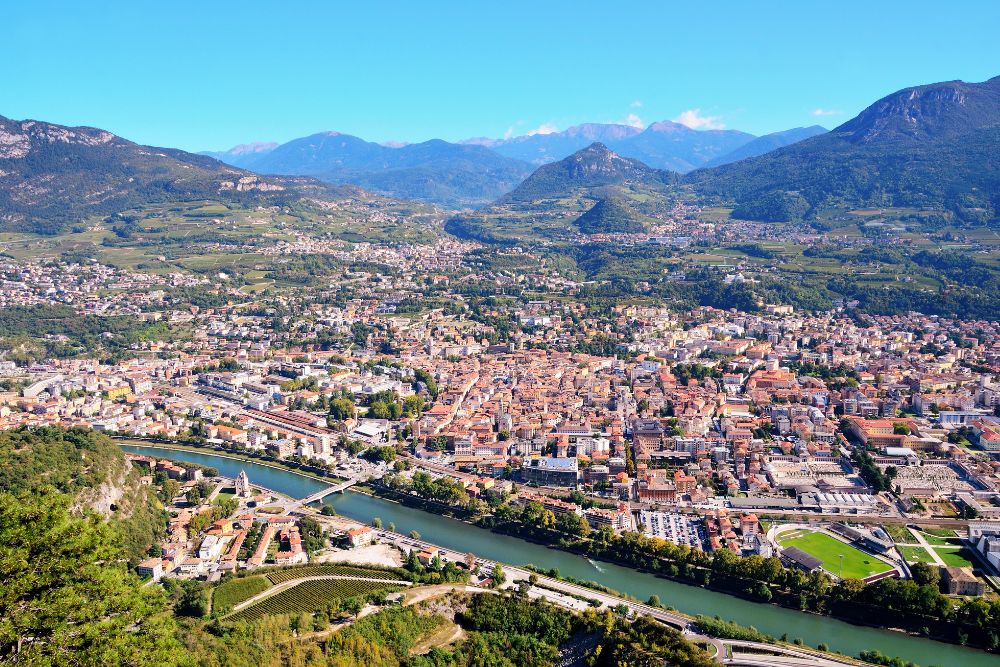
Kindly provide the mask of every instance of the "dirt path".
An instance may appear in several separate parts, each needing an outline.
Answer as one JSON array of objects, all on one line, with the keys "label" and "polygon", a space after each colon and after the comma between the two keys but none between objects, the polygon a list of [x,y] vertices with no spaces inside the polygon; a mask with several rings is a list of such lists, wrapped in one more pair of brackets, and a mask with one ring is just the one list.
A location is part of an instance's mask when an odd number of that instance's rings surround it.
[{"label": "dirt path", "polygon": [[406,592],[405,597],[404,606],[410,606],[445,594],[451,592],[472,592],[476,593],[491,592],[487,590],[461,584],[439,584],[423,587],[416,587]]}]

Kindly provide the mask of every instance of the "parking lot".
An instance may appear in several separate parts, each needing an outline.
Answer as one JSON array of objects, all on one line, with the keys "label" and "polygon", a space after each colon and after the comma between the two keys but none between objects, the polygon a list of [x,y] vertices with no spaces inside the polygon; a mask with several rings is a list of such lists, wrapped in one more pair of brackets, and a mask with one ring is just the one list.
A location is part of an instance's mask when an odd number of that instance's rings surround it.
[{"label": "parking lot", "polygon": [[703,522],[699,518],[677,513],[642,510],[640,514],[640,520],[646,534],[652,537],[657,537],[680,545],[684,545],[703,550],[707,537]]}]

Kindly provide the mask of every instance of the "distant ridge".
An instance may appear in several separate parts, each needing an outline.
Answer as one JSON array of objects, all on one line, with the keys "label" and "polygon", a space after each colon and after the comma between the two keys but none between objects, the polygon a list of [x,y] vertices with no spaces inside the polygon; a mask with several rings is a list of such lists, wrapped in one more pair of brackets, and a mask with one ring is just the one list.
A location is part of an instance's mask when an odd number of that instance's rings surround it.
[{"label": "distant ridge", "polygon": [[498,153],[538,165],[560,160],[596,142],[602,143],[619,155],[640,160],[652,167],[682,172],[686,172],[703,165],[709,160],[730,152],[754,139],[754,135],[734,130],[694,130],[674,121],[660,121],[643,128],[629,125],[588,123],[571,127],[564,131],[544,134],[536,134],[497,140],[476,139],[472,141],[491,148]]},{"label": "distant ridge", "polygon": [[704,166],[707,167],[718,166],[765,154],[769,152],[827,132],[827,129],[817,125],[802,127],[773,133],[761,136],[724,155],[708,161]]},{"label": "distant ridge", "polygon": [[502,156],[482,146],[454,144],[437,139],[415,144],[379,144],[338,132],[322,132],[275,146],[253,150],[238,147],[217,155],[223,160],[263,174],[311,176],[331,183],[356,185],[387,195],[457,206],[478,205],[490,202],[518,184],[532,170],[526,163]]}]

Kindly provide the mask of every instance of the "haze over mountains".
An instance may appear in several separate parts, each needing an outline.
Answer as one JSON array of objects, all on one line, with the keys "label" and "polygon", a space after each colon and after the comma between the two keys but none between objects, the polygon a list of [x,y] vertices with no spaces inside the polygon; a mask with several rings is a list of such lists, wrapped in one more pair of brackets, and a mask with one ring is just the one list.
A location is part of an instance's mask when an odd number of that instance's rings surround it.
[{"label": "haze over mountains", "polygon": [[[946,82],[908,88],[884,97],[830,133],[811,126],[757,138],[735,131],[696,131],[672,122],[655,123],[643,130],[625,125],[582,125],[563,132],[498,141],[457,144],[436,140],[393,148],[339,133],[322,133],[283,144],[248,144],[217,155],[235,166],[175,149],[141,146],[100,129],[67,127],[39,121],[0,119],[0,228],[54,233],[94,215],[105,215],[149,204],[210,198],[241,203],[291,201],[305,196],[324,197],[358,191],[322,183],[345,183],[399,198],[437,202],[459,207],[494,202],[478,215],[462,215],[452,228],[467,236],[516,240],[518,233],[544,237],[580,229],[566,224],[607,199],[585,222],[588,230],[600,229],[600,220],[618,221],[611,226],[635,228],[667,210],[678,195],[707,204],[735,207],[734,217],[763,221],[812,220],[816,211],[841,207],[919,207],[949,215],[966,224],[995,224],[1000,206],[1000,79],[980,83]],[[663,166],[680,162],[705,165],[684,175]],[[569,156],[548,160],[578,146]]]},{"label": "haze over mountains", "polygon": [[[955,216],[961,222],[972,224],[995,223],[1000,205],[1000,80],[1000,76],[983,83],[948,82],[905,89],[883,98],[835,130],[726,165],[696,170],[683,176],[619,156],[598,142],[556,163],[544,165],[510,193],[479,213],[457,215],[446,228],[458,235],[493,242],[513,242],[525,236],[550,240],[580,232],[582,228],[559,224],[560,219],[577,218],[584,199],[592,204],[617,197],[626,205],[614,207],[614,215],[585,217],[587,233],[613,233],[621,230],[625,211],[653,214],[651,197],[665,203],[684,192],[708,203],[735,206],[733,217],[766,222],[783,222],[810,218],[822,207],[930,207]],[[747,152],[767,149],[765,140]],[[611,222],[603,228],[599,222],[606,219]]]},{"label": "haze over mountains", "polygon": [[[489,203],[515,187],[538,166],[560,160],[597,141],[620,155],[640,160],[651,167],[685,173],[710,162],[725,163],[729,155],[738,160],[825,131],[817,127],[796,129],[761,137],[734,130],[694,130],[674,121],[660,121],[644,129],[622,124],[582,124],[563,131],[501,139],[478,138],[456,143],[437,140],[399,146],[379,144],[336,132],[323,132],[279,145],[261,143],[240,145],[228,151],[203,153],[236,166],[264,174],[309,175],[331,183],[350,183],[390,196],[422,200],[454,206],[475,206]],[[751,146],[745,154],[734,154],[739,148]]]},{"label": "haze over mountains", "polygon": [[453,144],[441,140],[391,147],[336,132],[323,132],[268,148],[247,149],[244,145],[212,156],[226,162],[264,174],[307,175],[332,183],[354,184],[386,195],[460,206],[481,204],[491,201],[514,187],[532,171],[531,165],[498,154],[482,146]]}]

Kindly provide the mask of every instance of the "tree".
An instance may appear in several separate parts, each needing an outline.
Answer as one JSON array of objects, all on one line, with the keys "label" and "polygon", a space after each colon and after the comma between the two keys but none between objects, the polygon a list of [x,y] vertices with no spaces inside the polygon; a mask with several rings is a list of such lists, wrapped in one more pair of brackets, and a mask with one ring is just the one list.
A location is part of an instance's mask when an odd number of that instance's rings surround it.
[{"label": "tree", "polygon": [[502,567],[499,563],[495,563],[494,567],[492,579],[493,586],[498,588],[502,586],[506,583],[506,576],[504,571]]},{"label": "tree", "polygon": [[330,402],[329,414],[334,420],[341,421],[345,421],[354,417],[355,413],[355,407],[353,401],[348,398],[338,398]]},{"label": "tree", "polygon": [[372,520],[372,526],[377,529],[381,529],[383,527],[383,523],[381,518],[379,517],[374,517]]},{"label": "tree", "polygon": [[22,664],[73,665],[106,663],[110,655],[117,664],[177,664],[184,660],[184,652],[173,637],[172,623],[164,613],[166,599],[156,587],[144,587],[128,570],[112,530],[97,515],[77,519],[69,514],[69,499],[53,492],[29,497],[0,494],[0,570],[4,578],[0,590],[0,655]]},{"label": "tree", "polygon": [[583,517],[571,512],[563,512],[556,517],[555,522],[555,527],[561,531],[576,536],[585,536],[589,534],[590,530],[588,522]]},{"label": "tree", "polygon": [[402,411],[404,415],[413,417],[418,416],[423,412],[424,406],[424,400],[420,395],[407,396],[403,401]]},{"label": "tree", "polygon": [[200,582],[193,580],[176,580],[168,579],[164,581],[164,586],[174,601],[174,610],[177,615],[200,618],[208,612],[208,602],[204,586]]},{"label": "tree", "polygon": [[940,568],[921,562],[917,562],[910,567],[912,579],[917,585],[930,585],[937,587],[940,580]]}]

